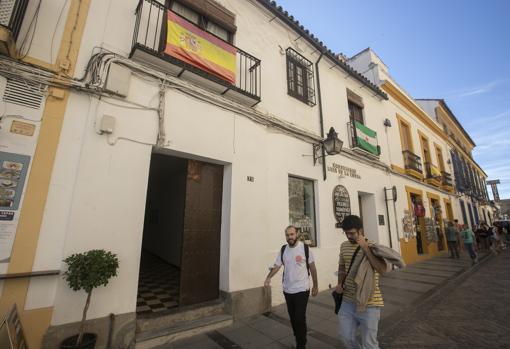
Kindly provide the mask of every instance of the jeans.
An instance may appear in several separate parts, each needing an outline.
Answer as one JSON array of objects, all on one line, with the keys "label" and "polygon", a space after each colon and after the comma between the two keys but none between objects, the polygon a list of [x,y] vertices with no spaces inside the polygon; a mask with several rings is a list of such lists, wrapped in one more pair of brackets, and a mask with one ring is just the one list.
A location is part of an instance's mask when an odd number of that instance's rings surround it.
[{"label": "jeans", "polygon": [[296,341],[296,349],[304,349],[307,341],[306,336],[307,332],[306,317],[306,310],[310,291],[305,291],[293,294],[289,294],[284,292],[289,316],[293,330]]},{"label": "jeans", "polygon": [[470,256],[473,261],[477,259],[477,255],[474,249],[473,243],[465,243],[466,250],[467,250]]},{"label": "jeans", "polygon": [[368,306],[365,311],[356,311],[356,305],[352,302],[344,300],[342,303],[338,316],[339,320],[339,331],[340,339],[346,348],[351,349],[358,349],[359,346],[356,340],[356,329],[360,326],[361,334],[361,349],[379,349],[379,345],[377,340],[378,324],[380,317],[380,307]]},{"label": "jeans", "polygon": [[451,258],[459,258],[459,249],[457,243],[457,241],[447,241],[448,249],[449,249]]}]

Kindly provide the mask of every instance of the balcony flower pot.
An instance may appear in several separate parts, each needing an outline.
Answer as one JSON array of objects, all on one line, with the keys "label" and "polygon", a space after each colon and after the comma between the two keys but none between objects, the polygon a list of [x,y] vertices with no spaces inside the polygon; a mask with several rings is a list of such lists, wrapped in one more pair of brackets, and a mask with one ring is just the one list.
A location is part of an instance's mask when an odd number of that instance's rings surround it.
[{"label": "balcony flower pot", "polygon": [[85,333],[84,331],[86,318],[91,299],[92,291],[99,286],[106,286],[111,278],[116,276],[119,264],[117,256],[109,251],[101,250],[91,250],[86,252],[74,254],[66,258],[64,261],[67,265],[67,270],[64,274],[64,278],[71,289],[75,291],[82,290],[86,292],[87,296],[79,329],[79,333],[64,340],[59,347],[62,349],[93,349],[95,346],[97,335],[92,333]]}]

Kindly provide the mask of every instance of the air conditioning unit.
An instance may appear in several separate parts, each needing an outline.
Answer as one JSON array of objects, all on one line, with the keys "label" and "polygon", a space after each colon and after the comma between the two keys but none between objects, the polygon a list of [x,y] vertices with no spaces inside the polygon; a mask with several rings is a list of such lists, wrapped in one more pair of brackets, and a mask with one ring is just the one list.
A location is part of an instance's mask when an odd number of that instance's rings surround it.
[{"label": "air conditioning unit", "polygon": [[26,9],[28,4],[28,0],[2,0],[0,3],[0,54],[7,55],[11,57],[16,57],[16,46],[15,44],[19,34],[25,15]]}]

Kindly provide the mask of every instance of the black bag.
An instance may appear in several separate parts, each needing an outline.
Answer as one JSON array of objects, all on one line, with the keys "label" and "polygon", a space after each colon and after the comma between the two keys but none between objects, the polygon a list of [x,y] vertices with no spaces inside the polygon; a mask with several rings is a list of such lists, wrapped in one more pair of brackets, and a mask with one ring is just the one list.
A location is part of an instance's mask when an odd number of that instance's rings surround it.
[{"label": "black bag", "polygon": [[[343,293],[340,294],[335,291],[337,290],[333,290],[332,292],[332,296],[334,300],[335,304],[335,314],[339,314],[338,313],[340,309],[343,297]],[[360,249],[360,246],[358,246],[354,253],[350,263],[350,265],[348,269],[345,277],[341,284],[342,288],[343,288],[345,281],[350,271],[357,254]]]}]

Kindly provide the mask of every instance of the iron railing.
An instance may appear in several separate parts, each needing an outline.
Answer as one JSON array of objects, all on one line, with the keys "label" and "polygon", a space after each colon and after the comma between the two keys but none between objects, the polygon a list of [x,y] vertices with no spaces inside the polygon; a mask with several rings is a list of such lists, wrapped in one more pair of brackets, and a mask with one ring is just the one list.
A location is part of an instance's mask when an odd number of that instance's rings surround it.
[{"label": "iron railing", "polygon": [[377,143],[377,147],[376,145],[377,152],[376,154],[371,151],[372,150],[367,149],[358,141],[358,137],[357,130],[355,126],[354,120],[351,119],[351,121],[347,123],[349,138],[349,142],[350,148],[358,148],[370,153],[371,154],[375,156],[379,156],[381,152],[380,146],[378,144],[378,140],[376,136]]},{"label": "iron railing", "polygon": [[425,162],[425,174],[427,179],[434,179],[441,180],[441,175],[437,174],[435,176],[434,171],[434,169],[436,173],[440,173],[439,169],[435,166],[433,165],[429,162]]},{"label": "iron railing", "polygon": [[11,31],[13,39],[16,41],[18,37],[25,14],[28,3],[29,0],[0,0],[0,26],[6,27],[7,29]]},{"label": "iron railing", "polygon": [[[232,84],[215,76],[207,72],[171,56],[164,54],[166,40],[167,14],[170,9],[163,4],[155,0],[140,0],[136,9],[136,19],[132,45],[132,49],[140,48],[154,55],[176,64],[190,71],[196,72],[205,77],[216,82],[234,87],[237,90],[256,98],[260,100],[261,92],[261,60],[255,57],[216,36],[220,40],[225,42],[236,49],[236,83]],[[203,30],[199,27],[183,18],[191,25]]]},{"label": "iron railing", "polygon": [[452,177],[450,173],[442,171],[442,185],[444,186],[448,186],[453,187],[453,182]]},{"label": "iron railing", "polygon": [[404,150],[403,153],[405,169],[413,170],[420,173],[423,173],[421,159],[420,157],[408,150]]}]

